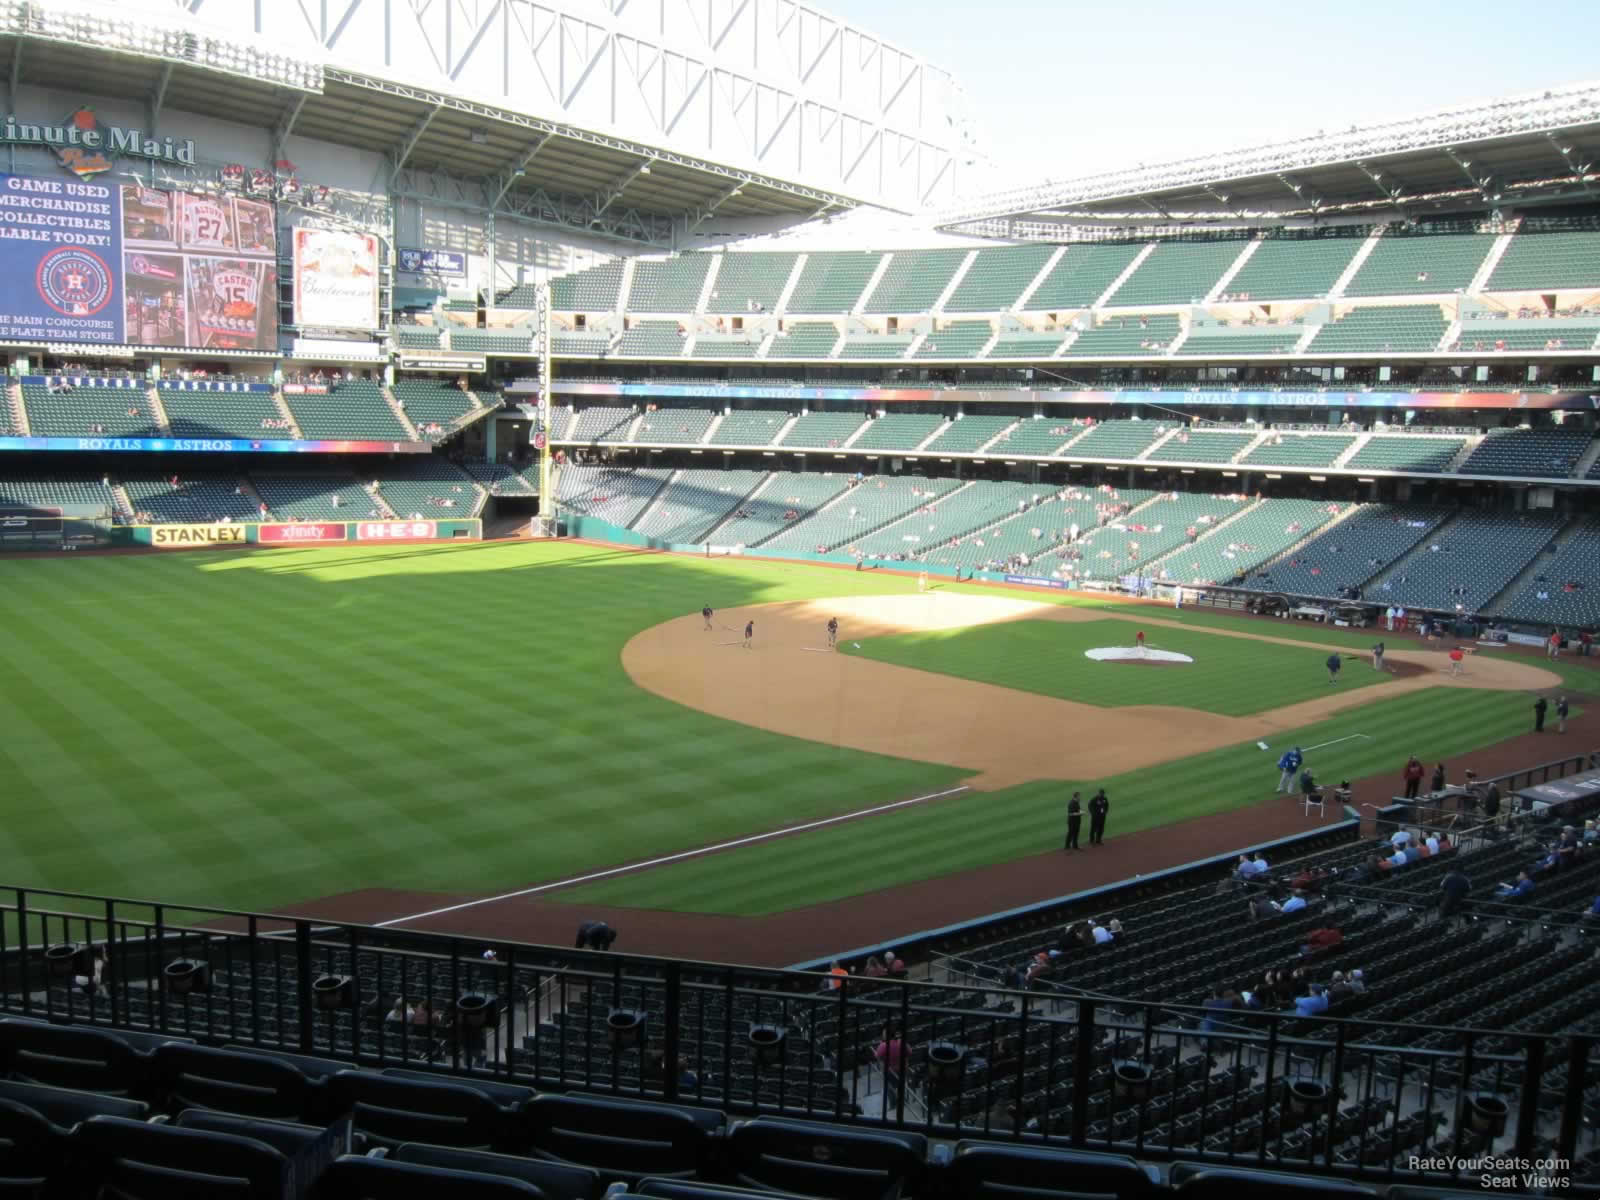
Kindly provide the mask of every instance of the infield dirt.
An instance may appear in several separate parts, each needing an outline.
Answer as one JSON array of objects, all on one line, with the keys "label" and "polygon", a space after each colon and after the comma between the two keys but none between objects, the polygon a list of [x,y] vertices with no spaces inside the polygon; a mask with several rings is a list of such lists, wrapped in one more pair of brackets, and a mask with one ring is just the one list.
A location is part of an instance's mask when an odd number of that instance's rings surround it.
[{"label": "infield dirt", "polygon": [[[824,627],[830,616],[840,618],[843,640],[1031,619],[1070,622],[1103,620],[1104,613],[1016,598],[937,591],[779,603],[718,615],[716,629],[707,632],[699,614],[689,614],[644,630],[623,646],[622,665],[636,685],[681,704],[734,722],[847,748],[948,765],[972,772],[967,785],[989,791],[1034,780],[1107,777],[1304,726],[1378,698],[1368,689],[1340,692],[1253,716],[1229,717],[1181,706],[1101,707],[827,651]],[[1383,687],[1385,697],[1429,686],[1530,690],[1560,686],[1559,676],[1525,662],[1476,655],[1466,676],[1451,677],[1445,652],[1406,648],[1387,654],[1397,677]],[[1209,634],[1258,640],[1305,649],[1347,651],[1346,647],[1318,644],[1313,631],[1304,636],[1207,630]],[[1066,669],[1082,672],[1086,689],[1107,665],[1081,659]],[[745,650],[738,637],[746,620],[755,621],[753,647]],[[1188,628],[1141,612],[1141,626]]]}]

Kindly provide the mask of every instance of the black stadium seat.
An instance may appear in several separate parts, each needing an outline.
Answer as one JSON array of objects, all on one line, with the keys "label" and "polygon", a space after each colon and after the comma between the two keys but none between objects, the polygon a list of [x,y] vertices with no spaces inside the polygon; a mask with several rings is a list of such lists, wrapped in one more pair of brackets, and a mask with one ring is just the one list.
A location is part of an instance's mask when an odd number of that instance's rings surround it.
[{"label": "black stadium seat", "polygon": [[95,1117],[81,1125],[72,1140],[73,1155],[89,1186],[89,1195],[107,1194],[122,1200],[282,1200],[292,1177],[291,1161],[278,1150],[253,1139],[169,1125],[141,1123],[115,1117]]},{"label": "black stadium seat", "polygon": [[924,1172],[927,1156],[927,1140],[919,1134],[854,1130],[816,1123],[757,1117],[734,1128],[728,1139],[728,1159],[737,1181],[744,1185],[841,1200],[891,1200],[903,1194],[915,1194]]},{"label": "black stadium seat", "polygon": [[505,1112],[480,1091],[462,1083],[425,1082],[369,1072],[348,1070],[338,1072],[327,1081],[327,1110],[336,1115],[349,1115],[356,1130],[378,1144],[391,1147],[413,1141],[472,1149],[515,1148],[506,1146],[510,1129]]},{"label": "black stadium seat", "polygon": [[149,1106],[141,1101],[86,1092],[78,1090],[14,1081],[0,1081],[0,1099],[14,1102],[32,1109],[56,1125],[69,1129],[95,1115],[119,1116],[134,1120],[145,1120],[149,1115]]},{"label": "black stadium seat", "polygon": [[595,1168],[606,1181],[620,1180],[631,1183],[649,1176],[684,1178],[698,1174],[708,1161],[710,1144],[716,1129],[683,1107],[582,1096],[545,1095],[527,1105],[533,1152],[541,1157]]},{"label": "black stadium seat", "polygon": [[60,1178],[69,1159],[69,1133],[32,1108],[8,1099],[0,1099],[0,1197],[30,1199],[45,1196],[48,1181]]},{"label": "black stadium seat", "polygon": [[626,1195],[657,1198],[655,1200],[785,1200],[793,1194],[721,1184],[684,1180],[649,1178],[632,1187]]},{"label": "black stadium seat", "polygon": [[518,1179],[394,1161],[388,1158],[345,1156],[334,1162],[321,1176],[313,1195],[318,1200],[545,1200],[546,1193],[532,1184]]},{"label": "black stadium seat", "polygon": [[131,1048],[128,1043],[113,1034],[90,1028],[41,1024],[28,1021],[0,1020],[0,1072],[14,1079],[117,1096],[126,1095],[138,1089],[145,1079],[148,1059]]},{"label": "black stadium seat", "polygon": [[952,1200],[1040,1200],[1089,1194],[1114,1196],[1121,1200],[1135,1200],[1156,1194],[1159,1182],[1156,1172],[1127,1156],[1112,1154],[963,1141],[958,1143],[941,1171],[938,1190]]},{"label": "black stadium seat", "polygon": [[152,1064],[155,1082],[169,1109],[202,1108],[248,1116],[291,1121],[313,1117],[314,1086],[298,1069],[280,1060],[244,1052],[181,1044],[168,1044],[157,1049]]},{"label": "black stadium seat", "polygon": [[1336,1197],[1375,1197],[1380,1194],[1370,1186],[1344,1180],[1292,1175],[1264,1170],[1213,1167],[1181,1163],[1174,1166],[1170,1178],[1176,1188],[1176,1195],[1184,1200],[1322,1200],[1332,1200]]},{"label": "black stadium seat", "polygon": [[202,1109],[188,1109],[179,1114],[175,1122],[178,1127],[253,1139],[264,1143],[290,1158],[298,1156],[327,1135],[328,1131],[318,1126],[271,1120],[261,1120]]},{"label": "black stadium seat", "polygon": [[604,1189],[599,1173],[591,1169],[539,1159],[434,1146],[418,1143],[405,1143],[386,1155],[390,1161],[489,1175],[510,1177],[532,1184],[550,1200],[598,1200]]}]

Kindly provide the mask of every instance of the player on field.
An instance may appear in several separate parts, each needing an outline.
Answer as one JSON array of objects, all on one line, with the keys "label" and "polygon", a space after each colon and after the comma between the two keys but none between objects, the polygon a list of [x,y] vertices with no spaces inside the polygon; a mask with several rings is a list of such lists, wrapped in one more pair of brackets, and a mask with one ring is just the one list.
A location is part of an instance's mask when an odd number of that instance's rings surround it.
[{"label": "player on field", "polygon": [[752,648],[753,632],[754,626],[753,619],[747,622],[744,630],[743,643],[744,648],[748,649]]},{"label": "player on field", "polygon": [[839,623],[836,617],[829,619],[826,627],[827,631],[827,643],[830,648],[835,648],[837,640]]},{"label": "player on field", "polygon": [[713,616],[713,609],[708,605],[703,607],[702,614],[704,621],[704,629],[710,632],[713,628],[712,618]]}]

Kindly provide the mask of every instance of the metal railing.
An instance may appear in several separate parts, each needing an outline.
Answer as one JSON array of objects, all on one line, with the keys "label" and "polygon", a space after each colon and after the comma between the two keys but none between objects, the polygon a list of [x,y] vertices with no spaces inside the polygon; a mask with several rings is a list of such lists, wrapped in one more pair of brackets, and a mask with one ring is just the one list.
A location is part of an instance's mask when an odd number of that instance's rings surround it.
[{"label": "metal railing", "polygon": [[[1391,1021],[1297,1018],[1292,1012],[1218,1011],[1090,994],[874,980],[498,942],[475,941],[224,910],[196,910],[78,894],[0,888],[0,1015],[128,1029],[372,1067],[415,1066],[538,1087],[717,1106],[734,1115],[767,1113],[913,1129],[942,1136],[985,1136],[1177,1158],[1390,1178],[1408,1177],[1412,1157],[1442,1161],[1422,1177],[1467,1179],[1475,1154],[1575,1159],[1588,1082],[1596,1077],[1596,1036],[1469,1028],[1442,1030]],[[898,1038],[903,1048],[885,1089],[876,1086],[875,1048]]]}]

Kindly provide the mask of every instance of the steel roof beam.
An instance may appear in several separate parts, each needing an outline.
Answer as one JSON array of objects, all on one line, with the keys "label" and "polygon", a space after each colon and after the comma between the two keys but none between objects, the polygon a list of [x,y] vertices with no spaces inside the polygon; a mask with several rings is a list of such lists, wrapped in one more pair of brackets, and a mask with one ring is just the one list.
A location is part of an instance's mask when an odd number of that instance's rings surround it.
[{"label": "steel roof beam", "polygon": [[735,184],[720,193],[705,205],[695,211],[690,217],[686,227],[686,232],[692,232],[717,212],[720,207],[729,200],[741,194],[744,190],[742,184]]},{"label": "steel roof beam", "polygon": [[1472,160],[1461,158],[1454,147],[1445,147],[1444,153],[1479,192],[1484,200],[1492,203],[1491,189],[1495,183],[1492,173],[1485,171],[1481,176],[1474,173]]},{"label": "steel roof beam", "polygon": [[1575,178],[1579,186],[1586,195],[1593,196],[1595,193],[1588,181],[1588,177],[1593,171],[1595,163],[1575,161],[1573,157],[1573,147],[1566,145],[1553,133],[1546,133],[1546,138],[1555,149]]},{"label": "steel roof beam", "polygon": [[405,166],[419,141],[433,120],[442,109],[442,105],[435,104],[414,122],[403,141],[397,145],[391,155],[393,165],[390,174],[391,187],[399,173]]},{"label": "steel roof beam", "polygon": [[627,187],[638,178],[650,172],[654,159],[645,159],[618,177],[594,197],[594,216],[598,218],[604,214],[616,200],[620,199]]},{"label": "steel roof beam", "polygon": [[491,208],[496,207],[503,201],[517,179],[523,177],[527,166],[536,156],[556,135],[551,132],[546,132],[540,136],[507,167],[495,180],[496,190],[491,203]]}]

